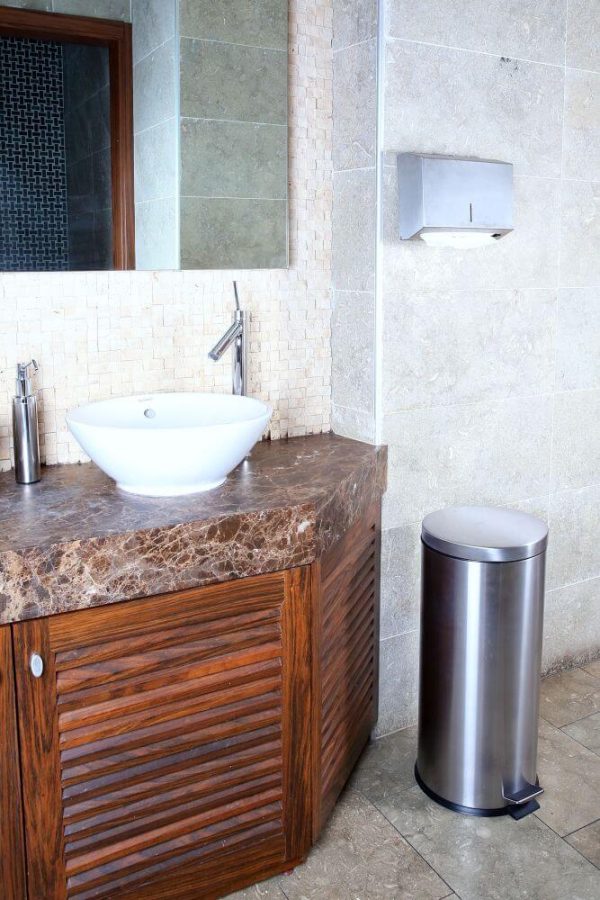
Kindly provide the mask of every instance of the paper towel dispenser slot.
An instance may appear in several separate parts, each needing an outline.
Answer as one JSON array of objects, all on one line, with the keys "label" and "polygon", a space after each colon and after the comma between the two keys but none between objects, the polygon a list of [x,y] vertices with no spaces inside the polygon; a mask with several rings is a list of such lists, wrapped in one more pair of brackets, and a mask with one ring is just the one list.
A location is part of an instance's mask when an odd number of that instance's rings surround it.
[{"label": "paper towel dispenser slot", "polygon": [[408,153],[398,155],[399,209],[400,236],[404,240],[419,238],[434,246],[453,246],[462,247],[477,246],[495,241],[513,229],[513,168],[510,163]]}]

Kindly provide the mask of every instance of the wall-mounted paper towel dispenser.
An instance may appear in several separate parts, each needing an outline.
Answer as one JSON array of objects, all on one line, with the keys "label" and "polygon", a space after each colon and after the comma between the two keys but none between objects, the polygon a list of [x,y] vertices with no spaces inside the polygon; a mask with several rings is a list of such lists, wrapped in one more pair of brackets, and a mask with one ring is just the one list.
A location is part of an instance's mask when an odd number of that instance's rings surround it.
[{"label": "wall-mounted paper towel dispenser", "polygon": [[405,240],[419,237],[430,245],[440,246],[473,247],[493,242],[513,229],[513,167],[509,163],[406,153],[398,155],[399,209],[400,237]]}]

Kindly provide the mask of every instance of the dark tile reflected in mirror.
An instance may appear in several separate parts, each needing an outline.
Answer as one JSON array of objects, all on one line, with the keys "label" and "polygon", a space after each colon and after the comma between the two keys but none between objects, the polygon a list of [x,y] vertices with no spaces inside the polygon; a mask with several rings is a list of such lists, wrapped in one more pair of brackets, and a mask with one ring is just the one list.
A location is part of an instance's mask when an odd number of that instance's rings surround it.
[{"label": "dark tile reflected in mirror", "polygon": [[7,271],[46,271],[111,269],[112,265],[112,218],[109,79],[108,52],[107,48],[0,36],[0,269]]}]

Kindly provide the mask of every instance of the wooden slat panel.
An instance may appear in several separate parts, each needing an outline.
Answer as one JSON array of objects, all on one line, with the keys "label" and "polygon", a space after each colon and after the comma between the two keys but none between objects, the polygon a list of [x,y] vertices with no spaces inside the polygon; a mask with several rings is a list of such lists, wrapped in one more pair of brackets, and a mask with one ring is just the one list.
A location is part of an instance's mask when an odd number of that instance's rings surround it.
[{"label": "wooden slat panel", "polygon": [[280,783],[275,786],[249,796],[243,796],[244,790],[240,789],[241,798],[236,796],[234,800],[221,808],[216,801],[193,809],[188,806],[185,817],[179,817],[169,824],[151,828],[138,834],[123,839],[111,840],[109,831],[102,832],[102,836],[106,836],[106,840],[99,840],[94,852],[74,854],[67,862],[67,875],[73,876],[81,873],[105,869],[110,863],[127,869],[129,856],[146,852],[156,856],[158,850],[164,854],[169,850],[176,853],[186,843],[192,843],[194,834],[215,825],[266,807],[281,809],[281,787]]},{"label": "wooden slat panel", "polygon": [[78,900],[90,900],[94,898],[114,898],[134,900],[211,900],[230,893],[232,889],[264,879],[264,875],[282,871],[285,867],[285,842],[280,832],[280,824],[275,812],[275,819],[266,817],[260,822],[250,822],[248,827],[233,834],[216,835],[216,840],[179,854],[175,875],[171,865],[166,865],[161,861],[154,863],[146,860],[142,869],[127,875],[120,873],[117,878],[103,884],[100,888],[82,889],[76,894]]},{"label": "wooden slat panel", "polygon": [[190,699],[185,698],[162,710],[158,718],[155,710],[141,710],[136,713],[109,720],[105,723],[99,723],[87,731],[87,741],[85,725],[60,735],[61,747],[67,748],[89,744],[108,737],[130,733],[138,729],[151,727],[160,718],[161,722],[168,723],[185,719],[186,715],[209,709],[215,709],[230,703],[232,699],[232,688],[236,689],[235,696],[239,699],[250,698],[261,695],[266,691],[275,690],[279,685],[281,662],[276,660],[268,664],[262,664],[249,673],[229,675],[229,686],[221,691],[211,691],[208,695]]},{"label": "wooden slat panel", "polygon": [[[152,728],[143,730],[151,734],[147,743],[135,738],[133,744],[127,742],[122,751],[110,745],[107,752],[98,754],[96,745],[92,745],[92,752],[70,765],[62,753],[63,787],[129,768],[143,759],[146,764],[169,757],[176,753],[189,752],[208,743],[243,733],[251,733],[280,721],[281,695],[273,692],[259,701],[252,700],[244,710],[241,703],[229,704],[223,709],[211,710],[194,718],[194,727],[171,735],[163,740],[157,740]],[[86,751],[88,747],[77,748]]]},{"label": "wooden slat panel", "polygon": [[[281,837],[281,806],[278,802],[242,813],[230,819],[222,819],[195,832],[180,836],[175,840],[142,850],[122,860],[111,861],[94,870],[72,876],[69,880],[69,896],[77,896],[84,891],[88,892],[95,887],[101,889],[94,895],[109,899],[115,896],[114,889],[110,890],[111,883],[120,889],[135,879],[145,879],[152,870],[171,870],[172,877],[177,877],[173,873],[183,860],[193,855],[197,859],[214,854],[227,845],[227,839],[238,835],[246,837],[254,831],[259,836],[259,828],[266,823],[272,823],[272,835]],[[145,895],[155,897],[161,896],[153,893]]]},{"label": "wooden slat panel", "polygon": [[197,765],[178,766],[173,770],[146,778],[142,774],[136,778],[131,778],[127,785],[117,785],[116,790],[106,792],[99,798],[89,798],[85,793],[65,801],[64,822],[68,822],[88,818],[91,813],[118,809],[123,803],[129,805],[139,801],[152,798],[157,803],[157,790],[166,793],[173,787],[188,786],[196,784],[198,780],[204,778],[217,780],[221,773],[246,766],[248,771],[253,771],[262,761],[275,759],[281,764],[282,746],[277,726],[273,726],[269,729],[263,729],[263,734],[257,733],[240,736],[235,753],[224,751],[221,745],[210,745],[210,752],[202,755],[201,760]]},{"label": "wooden slat panel", "polygon": [[158,812],[175,808],[181,803],[194,799],[210,798],[213,791],[220,794],[236,786],[245,785],[253,778],[261,778],[272,775],[280,777],[280,745],[273,745],[277,753],[260,761],[252,761],[250,766],[237,767],[216,775],[211,774],[210,779],[199,780],[195,777],[191,780],[187,780],[182,786],[180,781],[175,787],[167,786],[161,790],[161,800],[157,801],[154,791],[147,792],[145,798],[127,804],[125,808],[118,809],[112,808],[101,812],[91,803],[87,814],[71,821],[65,817],[65,837],[67,841],[92,836],[102,826],[117,826],[122,822],[129,822],[145,815],[147,810],[151,808]]},{"label": "wooden slat panel", "polygon": [[[186,662],[191,656],[199,662],[216,659],[261,643],[280,640],[280,626],[277,620],[267,626],[255,628],[246,628],[239,634],[229,632],[224,636],[221,623],[220,634],[212,638],[203,637],[199,640],[190,642],[188,633],[185,643],[179,644],[173,635],[171,645],[158,649],[147,647],[144,653],[89,664],[59,672],[58,685],[61,701],[83,698],[83,691],[125,680],[130,684],[134,672],[139,684],[142,678],[146,678],[148,687],[151,676],[164,672],[168,669],[176,679],[179,669],[186,666]],[[65,696],[71,692],[75,693],[75,698]],[[218,627],[219,623],[211,623],[213,628]]]},{"label": "wooden slat panel", "polygon": [[280,642],[272,642],[224,656],[216,660],[195,662],[191,655],[186,666],[180,666],[176,671],[154,676],[131,677],[128,681],[105,688],[98,688],[83,692],[79,700],[70,696],[65,703],[59,694],[58,701],[61,733],[78,727],[84,722],[89,725],[119,717],[123,713],[130,715],[145,709],[206,694],[229,682],[230,677],[252,681],[252,676],[269,668],[265,664],[279,659],[281,651]]},{"label": "wooden slat panel", "polygon": [[[163,833],[173,834],[175,830],[191,830],[194,823],[207,815],[221,817],[223,808],[235,803],[240,803],[249,798],[254,805],[260,792],[267,791],[277,797],[281,795],[281,773],[259,778],[247,777],[243,783],[231,786],[221,791],[214,790],[200,803],[196,795],[189,794],[182,799],[180,803],[171,803],[168,807],[162,802],[160,810],[153,806],[152,811],[146,815],[139,815],[134,818],[130,817],[118,823],[111,822],[109,828],[101,827],[95,830],[91,830],[85,835],[66,840],[66,860],[76,857],[80,866],[83,854],[106,849],[118,856],[117,842],[126,842],[130,844],[139,838],[145,843],[153,843]],[[189,817],[188,811],[193,798],[195,814]],[[94,855],[94,866],[97,862],[98,856]]]},{"label": "wooden slat panel", "polygon": [[[272,823],[266,823],[253,829],[249,835],[239,834],[223,843],[222,852],[205,861],[200,879],[194,861],[187,863],[182,857],[175,881],[169,874],[161,875],[158,871],[153,882],[154,895],[163,900],[213,900],[264,879],[264,873],[279,874],[286,866],[292,868],[299,860],[281,862],[285,854],[285,849],[274,833]],[[146,900],[143,886],[139,889],[119,891],[119,900]]]},{"label": "wooden slat panel", "polygon": [[[222,619],[234,618],[240,612],[245,613],[277,607],[284,592],[284,576],[281,572],[270,575],[219,584],[212,586],[100,607],[87,611],[88,615],[93,614],[95,634],[90,634],[88,629],[82,627],[81,611],[50,617],[48,623],[52,645],[54,652],[75,650],[79,654],[82,647],[96,647],[104,643],[130,638],[141,638],[167,630],[189,626],[197,626],[201,623]],[[98,651],[94,650],[94,658]]]},{"label": "wooden slat panel", "polygon": [[315,836],[320,832],[375,723],[377,714],[379,605],[378,587],[379,571],[379,507],[373,507],[366,518],[360,521],[321,561],[320,582],[320,599],[316,615],[319,625],[314,640],[320,651],[317,684],[317,724],[314,738],[319,747],[319,787],[315,794],[315,811],[313,822]]},{"label": "wooden slat panel", "polygon": [[22,900],[26,897],[25,876],[25,863],[18,739],[17,734],[16,701],[16,690],[14,680],[12,639],[10,626],[0,626],[0,881],[2,896],[7,900]]}]

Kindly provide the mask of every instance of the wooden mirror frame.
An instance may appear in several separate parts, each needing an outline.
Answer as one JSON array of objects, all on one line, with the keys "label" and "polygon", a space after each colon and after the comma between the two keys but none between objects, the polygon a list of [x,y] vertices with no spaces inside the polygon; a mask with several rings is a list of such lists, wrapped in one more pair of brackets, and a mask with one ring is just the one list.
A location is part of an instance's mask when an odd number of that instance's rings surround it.
[{"label": "wooden mirror frame", "polygon": [[133,98],[132,33],[131,24],[117,21],[4,7],[0,7],[0,36],[26,38],[59,42],[106,46],[109,50],[110,96],[113,263],[113,270],[135,269],[135,223],[133,157]]}]

